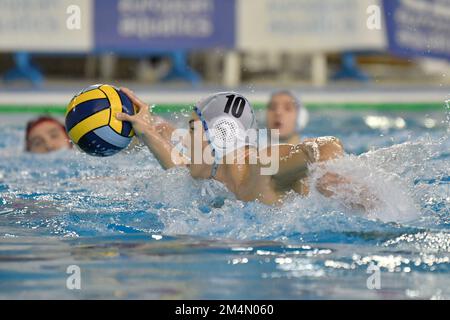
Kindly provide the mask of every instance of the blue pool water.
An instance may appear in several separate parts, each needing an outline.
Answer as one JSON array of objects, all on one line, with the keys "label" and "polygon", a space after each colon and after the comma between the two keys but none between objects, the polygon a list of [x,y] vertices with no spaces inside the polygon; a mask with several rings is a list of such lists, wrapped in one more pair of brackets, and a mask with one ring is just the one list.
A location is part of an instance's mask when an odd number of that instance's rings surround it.
[{"label": "blue pool water", "polygon": [[[32,155],[23,153],[23,133],[26,116],[0,116],[0,298],[29,299],[70,298],[231,299],[356,299],[450,298],[450,145],[445,109],[440,112],[424,113],[335,112],[327,111],[313,112],[305,136],[336,135],[343,141],[349,156],[328,164],[326,169],[351,177],[357,189],[363,182],[379,200],[377,207],[366,213],[347,208],[343,199],[353,195],[344,190],[330,200],[313,191],[307,199],[290,194],[282,207],[270,207],[257,203],[244,203],[236,200],[218,183],[192,180],[185,169],[162,170],[149,152],[144,149],[107,158],[90,157],[75,151],[58,152],[48,155]],[[79,266],[81,273],[81,290],[69,290],[66,286],[69,265]],[[321,175],[321,168],[312,168],[312,181]],[[379,289],[368,289],[368,283],[379,283]],[[172,116],[180,124],[184,116]],[[381,271],[374,274],[373,265]]]}]

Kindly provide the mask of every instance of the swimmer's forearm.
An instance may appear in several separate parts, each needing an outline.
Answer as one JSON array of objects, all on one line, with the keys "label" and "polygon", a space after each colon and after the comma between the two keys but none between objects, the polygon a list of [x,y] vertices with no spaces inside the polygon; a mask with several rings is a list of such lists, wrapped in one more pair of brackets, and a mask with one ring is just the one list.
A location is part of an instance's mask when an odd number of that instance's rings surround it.
[{"label": "swimmer's forearm", "polygon": [[[343,203],[345,205],[353,209],[361,209],[367,211],[371,210],[380,202],[376,195],[369,190],[368,187],[360,182],[355,182],[348,178],[338,174],[337,173],[327,172],[316,181],[316,189],[322,194],[327,197],[331,197],[338,196]],[[338,195],[338,191],[343,194]]]},{"label": "swimmer's forearm", "polygon": [[185,165],[186,161],[182,155],[177,152],[173,152],[174,147],[168,140],[157,132],[153,130],[145,130],[140,137],[144,143],[154,155],[158,161],[164,169],[169,169],[176,166]]},{"label": "swimmer's forearm", "polygon": [[308,140],[295,146],[291,146],[287,156],[280,157],[280,166],[279,173],[273,178],[283,181],[293,181],[304,178],[308,175],[308,164],[318,162],[322,162],[338,158],[343,155],[343,150],[342,143],[337,139],[333,137],[325,137],[321,138]]},{"label": "swimmer's forearm", "polygon": [[160,122],[157,126],[157,130],[163,138],[170,142],[171,140],[172,134],[175,129],[176,129],[171,123],[164,119],[160,117],[157,117],[158,121]]},{"label": "swimmer's forearm", "polygon": [[304,178],[307,176],[308,164],[314,161],[314,158],[309,150],[307,146],[301,145],[291,146],[288,155],[281,155],[279,161],[279,169],[277,173],[272,177],[279,182],[288,182]]}]

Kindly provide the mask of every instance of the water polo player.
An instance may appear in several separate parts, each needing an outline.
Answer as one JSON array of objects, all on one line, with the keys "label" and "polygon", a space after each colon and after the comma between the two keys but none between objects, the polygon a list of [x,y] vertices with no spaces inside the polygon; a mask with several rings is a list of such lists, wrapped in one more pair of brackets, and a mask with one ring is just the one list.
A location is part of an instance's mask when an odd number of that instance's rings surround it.
[{"label": "water polo player", "polygon": [[280,142],[283,143],[296,145],[301,142],[299,131],[303,130],[308,121],[308,113],[306,107],[302,105],[297,97],[292,92],[285,90],[282,90],[273,92],[267,105],[266,120],[267,127],[270,129],[277,129],[279,132]]},{"label": "water polo player", "polygon": [[[303,195],[307,193],[307,187],[308,165],[314,162],[325,161],[339,157],[343,154],[343,146],[337,138],[319,138],[315,141],[311,141],[295,145],[283,144],[277,146],[277,154],[278,170],[270,175],[262,174],[263,170],[268,165],[259,158],[253,164],[250,158],[254,153],[255,147],[251,142],[243,140],[233,145],[238,147],[243,158],[236,157],[230,160],[227,153],[235,150],[225,150],[210,138],[213,132],[221,131],[220,126],[227,122],[226,126],[235,126],[236,140],[240,140],[239,132],[256,128],[256,122],[252,107],[246,98],[236,93],[219,93],[206,98],[196,105],[189,121],[190,129],[190,160],[181,153],[174,152],[174,146],[168,137],[168,133],[174,131],[173,127],[168,123],[155,118],[149,111],[148,105],[139,100],[131,91],[125,88],[120,88],[130,98],[138,111],[136,115],[131,115],[120,113],[116,114],[117,119],[131,122],[135,131],[165,169],[181,164],[187,165],[193,178],[212,178],[221,182],[241,200],[246,201],[258,200],[267,204],[274,204],[281,200],[289,190],[293,190]],[[318,190],[326,194],[328,179],[331,184],[342,183],[341,179],[334,174],[329,177],[325,176]],[[200,144],[202,154],[209,154],[213,161],[205,161],[202,156],[200,162],[192,161],[192,155],[199,151],[193,149]],[[267,149],[269,153],[273,152],[271,147]],[[225,156],[227,161],[223,161]]]},{"label": "water polo player", "polygon": [[65,148],[68,149],[72,147],[64,126],[57,119],[47,116],[42,116],[27,123],[25,138],[25,151],[33,153],[47,153]]}]

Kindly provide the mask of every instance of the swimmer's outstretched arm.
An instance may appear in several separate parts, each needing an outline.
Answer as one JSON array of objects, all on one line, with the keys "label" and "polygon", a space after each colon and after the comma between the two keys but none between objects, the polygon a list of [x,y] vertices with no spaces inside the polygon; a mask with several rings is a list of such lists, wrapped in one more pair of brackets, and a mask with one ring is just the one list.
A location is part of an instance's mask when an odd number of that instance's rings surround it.
[{"label": "swimmer's outstretched arm", "polygon": [[334,159],[343,155],[343,148],[341,142],[337,139],[333,137],[325,137],[327,138],[310,139],[296,145],[278,145],[279,151],[279,172],[272,177],[276,181],[289,183],[296,180],[301,179],[306,177],[308,172],[308,164]]},{"label": "swimmer's outstretched arm", "polygon": [[[322,194],[327,197],[338,197],[344,205],[354,209],[361,209],[367,211],[374,208],[379,201],[375,195],[360,181],[353,181],[349,178],[333,172],[327,172],[316,181],[315,188]],[[318,157],[318,162],[322,162],[338,158],[343,155],[343,147],[341,142],[337,139],[333,137],[323,137],[321,138],[305,140],[305,143],[318,147],[318,152],[315,156]],[[343,191],[343,194],[339,195],[338,196],[337,191]],[[348,193],[349,197],[341,197],[347,193]]]},{"label": "swimmer's outstretched arm", "polygon": [[308,147],[302,144],[296,146],[292,145],[279,145],[277,146],[279,153],[279,163],[278,170],[272,177],[275,183],[281,186],[306,177],[307,175],[307,168],[308,164],[314,162],[314,157],[311,150],[308,149]]},{"label": "swimmer's outstretched arm", "polygon": [[170,140],[170,136],[174,128],[167,122],[163,133],[160,132],[160,128],[154,116],[149,111],[149,106],[143,102],[132,92],[128,89],[122,87],[121,89],[131,100],[137,109],[137,113],[135,115],[131,116],[125,113],[118,113],[116,116],[117,119],[123,121],[130,121],[137,136],[146,144],[149,149],[155,156],[164,169],[168,169],[176,166],[185,165],[189,162],[181,153],[173,150],[174,148]]},{"label": "swimmer's outstretched arm", "polygon": [[316,162],[322,162],[337,158],[343,155],[343,147],[340,141],[332,136],[327,138],[311,139],[299,144],[295,146],[291,145],[279,145],[279,171],[272,178],[278,185],[283,186],[291,184],[300,179],[306,178],[308,173],[308,164]]}]

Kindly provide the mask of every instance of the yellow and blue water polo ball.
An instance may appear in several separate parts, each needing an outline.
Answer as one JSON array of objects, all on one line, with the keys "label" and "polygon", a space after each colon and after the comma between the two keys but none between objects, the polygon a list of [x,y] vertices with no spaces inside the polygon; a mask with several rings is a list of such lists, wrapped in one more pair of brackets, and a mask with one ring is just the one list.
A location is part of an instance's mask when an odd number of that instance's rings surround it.
[{"label": "yellow and blue water polo ball", "polygon": [[65,123],[66,129],[71,140],[82,150],[88,154],[101,157],[110,156],[122,150],[128,146],[134,134],[134,132],[130,123],[117,120],[114,116],[119,112],[123,112],[131,115],[135,114],[134,106],[129,98],[121,91],[117,88],[106,84],[98,84],[89,87],[83,90],[73,97],[67,108],[65,118]]}]

